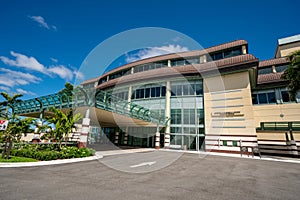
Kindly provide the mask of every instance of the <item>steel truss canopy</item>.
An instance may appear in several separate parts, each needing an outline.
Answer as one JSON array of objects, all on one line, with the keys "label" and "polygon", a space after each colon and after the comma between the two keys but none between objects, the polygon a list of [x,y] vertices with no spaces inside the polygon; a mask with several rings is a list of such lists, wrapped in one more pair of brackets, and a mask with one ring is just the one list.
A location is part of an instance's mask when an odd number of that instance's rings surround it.
[{"label": "steel truss canopy", "polygon": [[149,124],[165,125],[167,123],[167,119],[162,115],[157,112],[117,97],[110,93],[103,91],[90,91],[81,89],[70,93],[63,93],[61,92],[26,100],[9,105],[12,109],[13,113],[24,116],[36,116],[40,113],[47,111],[54,107],[55,108],[65,110],[72,108],[75,109],[84,108],[89,108],[89,107],[98,109],[102,111],[105,111],[117,114],[119,116],[127,117],[137,120],[145,122]]}]

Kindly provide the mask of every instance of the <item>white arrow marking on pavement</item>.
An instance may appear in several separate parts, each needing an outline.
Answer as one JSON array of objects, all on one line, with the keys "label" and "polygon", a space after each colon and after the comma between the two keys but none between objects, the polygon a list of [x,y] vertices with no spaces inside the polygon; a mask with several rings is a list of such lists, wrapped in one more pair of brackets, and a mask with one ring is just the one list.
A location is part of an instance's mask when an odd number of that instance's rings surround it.
[{"label": "white arrow marking on pavement", "polygon": [[144,166],[148,166],[146,165],[150,166],[156,163],[156,161],[152,162],[145,162],[135,165],[129,166],[132,168],[140,167]]}]

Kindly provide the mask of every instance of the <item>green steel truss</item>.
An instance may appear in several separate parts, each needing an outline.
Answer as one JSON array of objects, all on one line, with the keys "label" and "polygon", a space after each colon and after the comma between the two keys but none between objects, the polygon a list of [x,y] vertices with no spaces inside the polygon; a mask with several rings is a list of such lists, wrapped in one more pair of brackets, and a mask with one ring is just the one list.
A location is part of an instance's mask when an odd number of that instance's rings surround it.
[{"label": "green steel truss", "polygon": [[123,99],[121,99],[111,94],[104,91],[90,92],[81,89],[71,94],[62,93],[58,93],[27,100],[15,103],[12,105],[10,105],[14,113],[19,115],[32,113],[45,111],[53,107],[60,109],[67,108],[73,108],[86,106],[93,107],[111,112],[116,113],[149,122],[161,125],[165,125],[168,120],[157,112],[133,103]]}]

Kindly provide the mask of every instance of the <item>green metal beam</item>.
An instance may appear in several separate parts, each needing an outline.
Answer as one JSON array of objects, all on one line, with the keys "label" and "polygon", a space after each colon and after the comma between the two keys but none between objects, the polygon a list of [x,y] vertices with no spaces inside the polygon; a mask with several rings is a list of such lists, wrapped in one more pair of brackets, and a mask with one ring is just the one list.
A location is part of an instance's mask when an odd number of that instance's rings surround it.
[{"label": "green metal beam", "polygon": [[104,91],[99,91],[90,94],[82,89],[81,88],[80,92],[74,92],[72,97],[68,94],[64,93],[60,93],[52,94],[44,96],[26,100],[21,102],[17,102],[11,106],[13,109],[15,114],[26,114],[36,112],[40,112],[44,110],[48,110],[53,107],[60,109],[64,108],[68,108],[86,106],[93,106],[100,109],[124,115],[145,121],[150,122],[161,125],[166,125],[166,121],[165,116],[160,115],[158,112],[152,111],[147,108],[141,106],[120,98]]}]

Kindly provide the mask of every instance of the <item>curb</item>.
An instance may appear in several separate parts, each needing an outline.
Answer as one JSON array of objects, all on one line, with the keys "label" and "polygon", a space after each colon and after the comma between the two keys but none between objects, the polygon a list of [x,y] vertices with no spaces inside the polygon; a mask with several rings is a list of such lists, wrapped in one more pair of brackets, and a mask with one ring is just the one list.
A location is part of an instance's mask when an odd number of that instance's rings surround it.
[{"label": "curb", "polygon": [[0,168],[9,168],[26,167],[45,166],[53,165],[64,164],[80,162],[96,160],[103,158],[104,156],[108,156],[125,154],[143,152],[154,151],[154,149],[150,149],[146,148],[147,149],[135,149],[121,150],[103,151],[99,151],[95,153],[95,156],[86,157],[82,158],[75,158],[59,160],[42,161],[34,162],[28,162],[8,163],[0,163]]},{"label": "curb", "polygon": [[176,150],[160,149],[160,151],[176,152],[192,154],[197,154],[205,157],[206,156],[216,156],[229,157],[247,159],[261,160],[268,161],[273,161],[280,162],[293,163],[300,164],[300,159],[298,160],[291,159],[287,158],[281,158],[283,159],[268,157],[261,157],[261,158],[257,156],[251,157],[253,156],[242,155],[242,156],[239,154],[219,153],[211,152],[196,152],[180,150]]},{"label": "curb", "polygon": [[[147,148],[145,149],[137,149],[123,150],[101,151],[96,152],[95,156],[88,157],[82,158],[75,158],[60,160],[43,161],[35,162],[30,162],[8,163],[0,163],[0,168],[9,168],[26,167],[45,166],[62,164],[75,163],[80,162],[97,160],[102,158],[106,156],[111,156],[115,155],[128,154],[132,153],[149,152],[156,151],[155,149],[151,149]],[[300,164],[300,160],[293,160],[286,158],[282,159],[274,158],[269,158],[271,157],[263,158],[265,157],[260,158],[257,156],[252,157],[252,156],[249,157],[245,155],[241,156],[237,154],[220,153],[208,152],[195,152],[180,150],[175,150],[161,149],[158,151],[176,152],[192,154],[197,154],[205,157],[206,156],[215,156],[230,157],[248,159],[260,160],[269,161],[281,162],[292,163]]]},{"label": "curb", "polygon": [[94,155],[96,156],[92,156],[83,158],[75,158],[59,160],[44,161],[34,162],[28,162],[10,163],[0,163],[0,168],[10,168],[23,167],[27,167],[44,166],[55,165],[62,164],[73,163],[86,161],[90,161],[100,159],[104,157],[101,155]]}]

